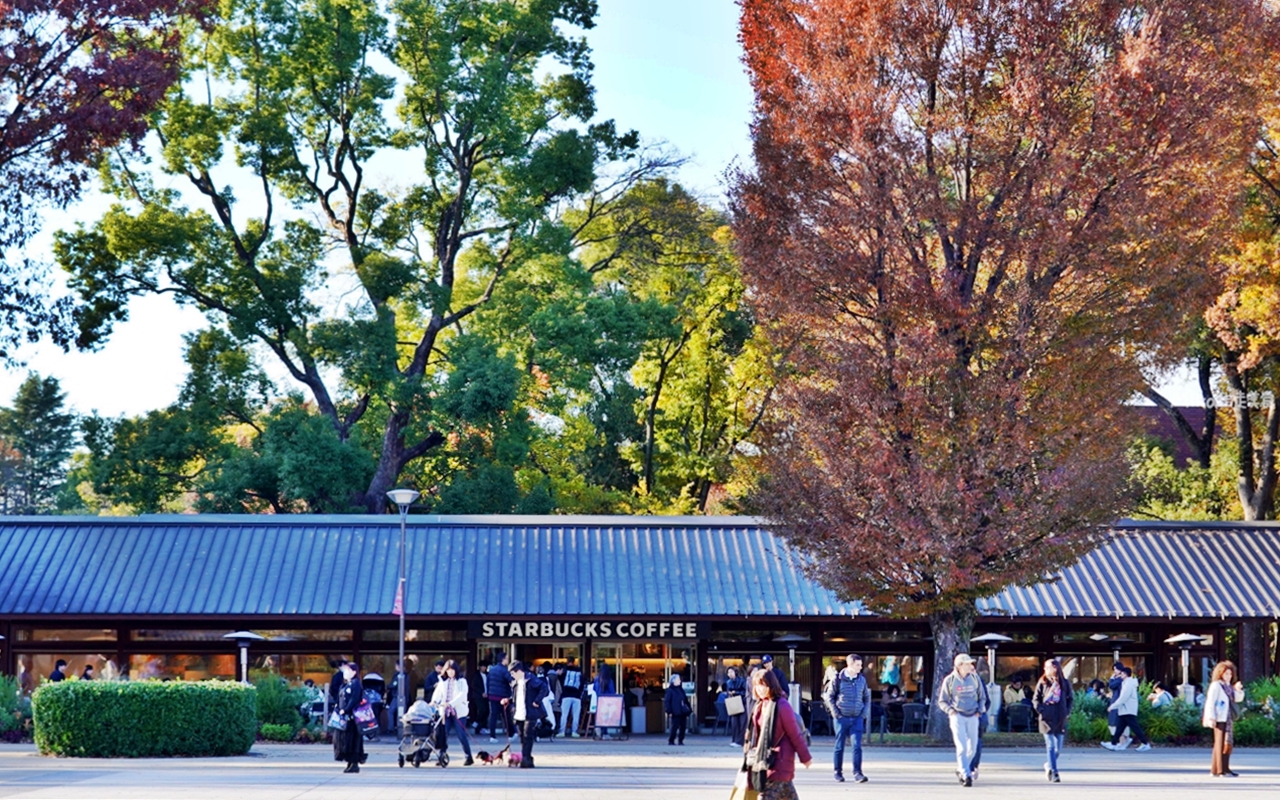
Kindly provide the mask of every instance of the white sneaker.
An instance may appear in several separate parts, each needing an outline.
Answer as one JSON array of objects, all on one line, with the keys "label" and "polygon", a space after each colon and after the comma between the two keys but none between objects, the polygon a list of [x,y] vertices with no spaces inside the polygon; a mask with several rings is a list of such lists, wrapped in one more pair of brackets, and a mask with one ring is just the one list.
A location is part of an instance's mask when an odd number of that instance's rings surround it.
[{"label": "white sneaker", "polygon": [[1121,738],[1120,742],[1118,744],[1116,749],[1120,750],[1124,750],[1128,748],[1132,742],[1132,739],[1128,736],[1126,736]]},{"label": "white sneaker", "polygon": [[1117,746],[1108,741],[1100,742],[1100,746],[1105,749],[1112,751],[1119,749]]},{"label": "white sneaker", "polygon": [[1144,752],[1148,751],[1152,749],[1150,743],[1145,743],[1141,745],[1135,750],[1138,752]]}]

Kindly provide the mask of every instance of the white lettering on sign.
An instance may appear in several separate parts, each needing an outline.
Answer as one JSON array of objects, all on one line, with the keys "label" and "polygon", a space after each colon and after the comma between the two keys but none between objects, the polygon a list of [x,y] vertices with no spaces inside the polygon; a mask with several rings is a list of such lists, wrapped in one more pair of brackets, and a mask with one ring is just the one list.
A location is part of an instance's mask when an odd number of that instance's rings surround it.
[{"label": "white lettering on sign", "polygon": [[611,639],[646,639],[650,640],[685,639],[695,639],[699,636],[697,622],[646,622],[623,620],[601,622],[535,621],[486,621],[470,623],[469,630],[471,636],[486,639],[522,639],[565,640],[589,638]]}]

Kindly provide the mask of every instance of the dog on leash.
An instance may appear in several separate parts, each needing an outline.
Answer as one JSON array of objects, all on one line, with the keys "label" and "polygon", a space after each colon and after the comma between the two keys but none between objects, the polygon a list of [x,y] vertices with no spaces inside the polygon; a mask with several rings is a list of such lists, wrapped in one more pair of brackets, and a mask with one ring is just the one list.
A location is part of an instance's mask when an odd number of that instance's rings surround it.
[{"label": "dog on leash", "polygon": [[513,754],[509,756],[510,744],[496,753],[492,754],[485,751],[479,751],[476,755],[480,762],[487,765],[499,764],[506,760],[511,759],[507,762],[512,765],[518,764],[520,759],[519,754]]}]

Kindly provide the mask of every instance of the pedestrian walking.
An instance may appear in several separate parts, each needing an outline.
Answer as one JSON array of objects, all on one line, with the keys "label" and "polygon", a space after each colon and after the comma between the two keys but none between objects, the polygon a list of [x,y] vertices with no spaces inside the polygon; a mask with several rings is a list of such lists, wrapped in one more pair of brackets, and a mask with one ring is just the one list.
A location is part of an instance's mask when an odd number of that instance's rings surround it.
[{"label": "pedestrian walking", "polygon": [[[581,717],[581,699],[583,688],[583,678],[582,671],[575,657],[569,657],[562,676],[560,732],[562,736],[579,737],[578,731]],[[572,725],[568,724],[572,713]]]},{"label": "pedestrian walking", "polygon": [[[747,720],[746,707],[746,695],[747,683],[745,678],[741,676],[736,667],[729,667],[726,672],[726,678],[723,689],[726,696],[726,710],[728,718],[728,733],[732,744],[741,747],[743,743]],[[729,698],[737,698],[737,702],[732,702]]]},{"label": "pedestrian walking", "polygon": [[1137,719],[1138,703],[1138,680],[1132,676],[1132,668],[1122,664],[1120,670],[1123,678],[1118,696],[1114,698],[1109,708],[1117,711],[1117,725],[1110,742],[1102,742],[1101,746],[1110,750],[1121,750],[1118,746],[1120,734],[1127,730],[1133,738],[1141,743],[1136,751],[1143,752],[1151,749],[1150,743]]},{"label": "pedestrian walking", "polygon": [[473,760],[467,730],[467,718],[469,714],[469,700],[468,683],[466,679],[458,676],[456,661],[450,659],[445,662],[441,679],[437,684],[430,704],[439,710],[442,729],[439,738],[441,752],[446,752],[449,730],[455,731],[465,754],[464,766],[473,765]]},{"label": "pedestrian walking", "polygon": [[347,763],[343,773],[358,773],[361,765],[366,759],[363,749],[363,734],[359,727],[355,717],[355,712],[363,700],[363,685],[359,678],[356,664],[347,661],[342,668],[344,682],[339,692],[337,709],[343,726],[336,732],[341,759]]},{"label": "pedestrian walking", "polygon": [[1214,777],[1238,777],[1238,773],[1231,770],[1229,762],[1233,747],[1233,735],[1234,721],[1240,716],[1240,705],[1244,700],[1243,684],[1236,679],[1236,670],[1233,662],[1224,660],[1217,663],[1213,669],[1203,708],[1202,725],[1213,730],[1213,743],[1211,773]]},{"label": "pedestrian walking", "polygon": [[844,782],[843,762],[846,743],[852,736],[853,744],[853,781],[864,784],[868,780],[862,771],[862,736],[870,729],[871,692],[863,671],[863,660],[858,654],[849,654],[846,659],[846,666],[833,677],[823,698],[835,726],[834,779],[838,782]]},{"label": "pedestrian walking", "polygon": [[1058,761],[1064,740],[1067,721],[1071,710],[1074,697],[1072,689],[1063,677],[1060,662],[1055,658],[1045,662],[1043,674],[1034,689],[1032,704],[1039,717],[1039,729],[1044,737],[1047,757],[1045,769],[1047,779],[1052,782],[1059,783]]},{"label": "pedestrian walking", "polygon": [[793,783],[797,758],[807,769],[812,762],[812,757],[795,714],[786,698],[781,684],[770,670],[760,670],[753,674],[751,688],[756,701],[749,724],[748,735],[744,749],[744,762],[738,781],[735,785],[734,797],[744,797],[748,787],[759,791],[759,800],[799,800]]},{"label": "pedestrian walking", "polygon": [[489,705],[486,694],[488,663],[482,660],[469,679],[469,701],[471,714],[469,720],[477,735],[485,729],[488,718]]},{"label": "pedestrian walking", "polygon": [[968,653],[959,653],[953,659],[953,671],[943,679],[938,698],[938,708],[948,716],[956,751],[957,763],[957,775],[960,783],[967,787],[972,786],[972,764],[975,757],[979,731],[979,716],[986,713],[986,695],[981,679],[975,672],[975,661]]},{"label": "pedestrian walking", "polygon": [[[1107,683],[1107,699],[1109,704],[1118,698],[1124,681],[1123,663],[1116,661],[1113,665],[1113,672]],[[1114,707],[1108,707],[1108,730],[1111,735],[1115,737],[1119,722],[1119,713]],[[1115,749],[1122,750],[1127,749],[1132,739],[1127,733],[1119,739],[1118,745]]]},{"label": "pedestrian walking", "polygon": [[689,716],[693,711],[682,685],[681,675],[673,674],[664,695],[663,704],[664,712],[670,717],[669,746],[683,746]]},{"label": "pedestrian walking", "polygon": [[546,711],[542,701],[549,695],[549,688],[546,681],[527,669],[522,662],[516,661],[509,670],[514,682],[513,696],[509,700],[509,704],[515,706],[512,716],[519,729],[522,753],[519,768],[535,768],[532,751],[539,726],[546,717]]},{"label": "pedestrian walking", "polygon": [[510,702],[512,687],[512,677],[507,667],[508,657],[504,652],[498,652],[495,657],[495,662],[489,668],[486,679],[486,693],[489,704],[489,741],[493,744],[496,740],[498,723],[502,723],[505,736],[510,741],[513,729]]},{"label": "pedestrian walking", "polygon": [[989,727],[989,721],[999,713],[999,704],[991,701],[992,694],[990,685],[981,681],[983,700],[986,706],[986,711],[978,716],[978,735],[974,750],[974,756],[970,766],[970,775],[973,782],[978,780],[979,769],[983,751],[983,741]]}]

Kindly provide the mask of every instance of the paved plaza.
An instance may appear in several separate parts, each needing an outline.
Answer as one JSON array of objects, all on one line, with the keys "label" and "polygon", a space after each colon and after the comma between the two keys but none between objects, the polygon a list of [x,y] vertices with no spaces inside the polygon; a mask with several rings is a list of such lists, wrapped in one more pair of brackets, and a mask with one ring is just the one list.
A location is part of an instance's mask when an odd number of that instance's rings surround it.
[{"label": "paved plaza", "polygon": [[[479,766],[397,768],[394,745],[385,742],[369,745],[370,760],[359,775],[344,775],[327,746],[257,745],[247,757],[220,759],[77,760],[40,757],[30,745],[0,745],[0,798],[179,798],[183,800],[376,800],[406,798],[441,800],[509,800],[538,797],[566,800],[684,798],[707,800],[727,798],[739,756],[720,738],[692,737],[685,748],[668,748],[664,740],[653,736],[621,742],[560,741],[536,747],[537,770]],[[950,751],[939,748],[867,748],[865,764],[870,784],[833,783],[830,764],[832,741],[829,737],[816,740],[814,768],[798,771],[797,788],[803,800],[823,800],[869,795],[899,798],[971,795],[975,798],[1099,798],[1102,792],[1117,798],[1263,798],[1280,797],[1280,749],[1241,750],[1232,760],[1241,778],[1216,780],[1208,775],[1209,751],[1191,748],[1159,748],[1147,753],[1109,753],[1098,748],[1067,748],[1061,763],[1062,784],[1047,784],[1042,773],[1043,754],[1033,749],[987,749],[979,781],[972,790],[956,785]]]}]

